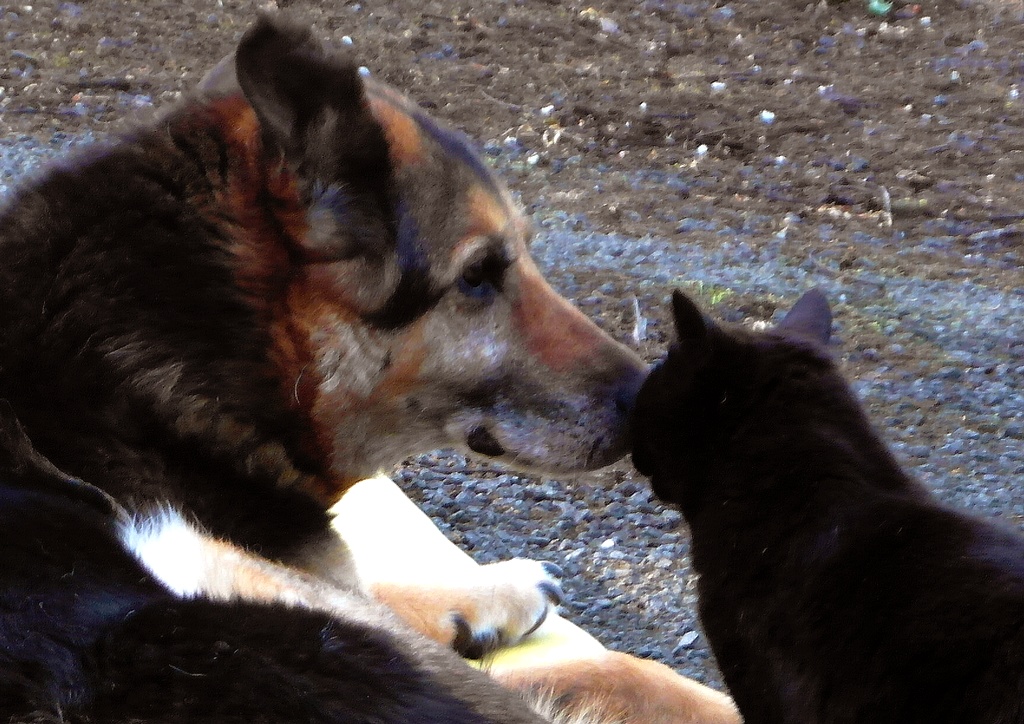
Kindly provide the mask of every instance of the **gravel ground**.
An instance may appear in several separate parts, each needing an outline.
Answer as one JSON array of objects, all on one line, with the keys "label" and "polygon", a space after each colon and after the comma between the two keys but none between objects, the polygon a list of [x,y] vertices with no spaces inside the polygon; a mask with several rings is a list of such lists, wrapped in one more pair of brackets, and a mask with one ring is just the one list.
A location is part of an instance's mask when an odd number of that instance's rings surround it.
[{"label": "gravel ground", "polygon": [[[872,415],[904,460],[945,500],[1024,529],[1024,287],[1021,199],[1024,195],[1022,13],[1020,2],[897,2],[890,18],[866,18],[862,2],[808,4],[802,0],[639,2],[503,2],[466,8],[454,0],[312,3],[298,1],[334,39],[350,32],[366,64],[478,138],[489,159],[521,194],[540,228],[533,251],[556,287],[652,361],[665,349],[668,292],[678,285],[697,295],[720,316],[741,322],[767,319],[811,286],[822,286],[836,307],[837,353]],[[613,648],[660,659],[686,674],[720,687],[720,679],[695,617],[687,533],[678,514],[652,501],[646,483],[625,464],[572,480],[536,479],[497,469],[485,461],[439,451],[408,462],[395,475],[449,536],[483,562],[524,555],[558,562],[566,572],[567,614]],[[44,161],[117,127],[117,118],[166,102],[223,53],[251,16],[252,4],[241,0],[136,3],[128,14],[121,3],[99,0],[81,4],[43,0],[31,6],[0,6],[0,40],[13,61],[0,74],[0,193]]]}]

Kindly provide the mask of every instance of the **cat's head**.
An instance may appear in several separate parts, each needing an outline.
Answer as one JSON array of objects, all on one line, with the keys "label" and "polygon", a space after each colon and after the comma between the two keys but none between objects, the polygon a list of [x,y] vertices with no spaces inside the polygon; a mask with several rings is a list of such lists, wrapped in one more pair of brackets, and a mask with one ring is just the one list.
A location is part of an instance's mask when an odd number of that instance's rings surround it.
[{"label": "cat's head", "polygon": [[763,332],[720,325],[708,318],[692,300],[679,291],[673,292],[672,303],[677,338],[666,358],[654,367],[639,392],[632,416],[633,462],[639,471],[651,478],[654,492],[666,502],[682,503],[689,483],[700,476],[715,454],[730,426],[738,424],[750,401],[778,381],[784,361],[809,357],[821,360],[820,348],[829,342],[832,318],[829,306],[822,292],[814,289],[804,294],[777,325]]}]

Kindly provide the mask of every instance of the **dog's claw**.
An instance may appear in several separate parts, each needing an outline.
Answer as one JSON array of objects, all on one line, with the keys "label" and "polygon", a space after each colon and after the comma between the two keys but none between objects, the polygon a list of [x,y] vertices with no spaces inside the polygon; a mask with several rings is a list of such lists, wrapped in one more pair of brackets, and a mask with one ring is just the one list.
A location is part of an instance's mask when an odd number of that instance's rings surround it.
[{"label": "dog's claw", "polygon": [[452,643],[452,647],[456,652],[465,657],[470,658],[467,652],[472,645],[473,639],[473,634],[472,629],[464,617],[457,614],[452,614],[452,620],[455,630],[455,634]]},{"label": "dog's claw", "polygon": [[562,568],[553,562],[547,561],[543,561],[541,564],[544,570],[549,576],[560,579],[564,577],[564,572]]},{"label": "dog's claw", "polygon": [[524,632],[523,636],[524,638],[535,632],[535,631],[541,627],[546,620],[548,615],[548,609],[545,609],[540,616],[533,625],[528,630]]},{"label": "dog's claw", "polygon": [[461,656],[468,659],[480,659],[499,648],[501,642],[499,637],[496,633],[491,631],[474,633],[470,625],[461,615],[456,614],[452,617],[456,632],[451,646]]},{"label": "dog's claw", "polygon": [[538,584],[538,587],[548,600],[554,605],[561,605],[564,601],[564,593],[559,585],[552,581],[545,581]]}]

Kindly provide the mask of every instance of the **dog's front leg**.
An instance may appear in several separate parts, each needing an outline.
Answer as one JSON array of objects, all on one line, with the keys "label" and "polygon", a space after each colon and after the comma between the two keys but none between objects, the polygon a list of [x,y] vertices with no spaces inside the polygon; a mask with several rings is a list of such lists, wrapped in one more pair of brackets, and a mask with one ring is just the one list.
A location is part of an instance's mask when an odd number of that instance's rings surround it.
[{"label": "dog's front leg", "polygon": [[390,479],[379,477],[364,481],[351,488],[334,508],[334,527],[346,550],[350,552],[364,590],[386,604],[411,626],[432,639],[451,646],[464,655],[475,658],[504,645],[513,645],[541,625],[562,596],[554,566],[531,560],[517,559],[481,566],[444,537],[431,521]]},{"label": "dog's front leg", "polygon": [[[451,617],[476,611],[476,625],[484,628],[516,608],[529,613],[519,626],[524,626],[551,603],[543,596],[545,573],[534,561],[514,560],[482,567],[447,539],[389,478],[379,477],[359,482],[334,509],[336,529],[343,535],[368,590],[428,637],[451,645],[458,637],[460,628]],[[505,646],[483,660],[480,665],[505,686],[550,698],[561,708],[590,712],[595,720],[634,724],[740,724],[738,712],[729,697],[676,673],[663,664],[607,650],[591,636],[553,611],[527,637],[516,646]],[[389,511],[388,522],[380,523],[381,510]],[[544,608],[531,609],[532,603]]]}]

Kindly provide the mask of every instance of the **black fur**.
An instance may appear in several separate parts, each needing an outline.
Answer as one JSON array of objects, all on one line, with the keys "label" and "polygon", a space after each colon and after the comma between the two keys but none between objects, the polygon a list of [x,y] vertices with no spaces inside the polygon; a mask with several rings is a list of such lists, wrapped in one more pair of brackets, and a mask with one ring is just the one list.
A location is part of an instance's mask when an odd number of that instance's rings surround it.
[{"label": "black fur", "polygon": [[944,506],[902,469],[876,433],[823,346],[830,327],[828,306],[819,292],[801,300],[780,325],[764,334],[718,327],[678,292],[674,300],[679,340],[642,387],[634,414],[634,462],[662,499],[679,505],[691,528],[701,619],[728,685],[746,722],[832,723],[895,722],[1024,723],[1024,538],[1017,532]]},{"label": "black fur", "polygon": [[401,645],[381,630],[339,621],[322,614],[281,606],[184,600],[171,596],[123,547],[116,531],[119,520],[102,496],[85,506],[80,482],[61,477],[6,420],[3,470],[0,491],[0,715],[6,721],[118,722],[137,721],[186,722],[464,722],[475,724],[487,721],[404,653]]},{"label": "black fur", "polygon": [[[296,491],[280,490],[269,473],[236,469],[240,451],[211,449],[173,424],[187,410],[169,406],[159,410],[132,381],[149,370],[180,369],[173,405],[202,401],[209,417],[243,414],[255,432],[252,444],[273,439],[287,442],[297,464],[304,465],[295,431],[301,428],[289,412],[266,401],[278,399],[265,354],[270,345],[231,278],[226,254],[186,197],[188,187],[177,180],[195,171],[166,134],[154,132],[111,150],[87,166],[57,171],[13,201],[11,210],[0,219],[0,244],[6,263],[0,267],[0,396],[10,402],[36,447],[55,464],[96,485],[128,505],[163,499],[192,511],[211,531],[276,558],[285,554],[285,541],[263,520],[267,509],[283,516],[282,530],[318,532],[329,524],[322,508]],[[245,490],[246,495],[229,495],[211,489],[211,481]]]}]

